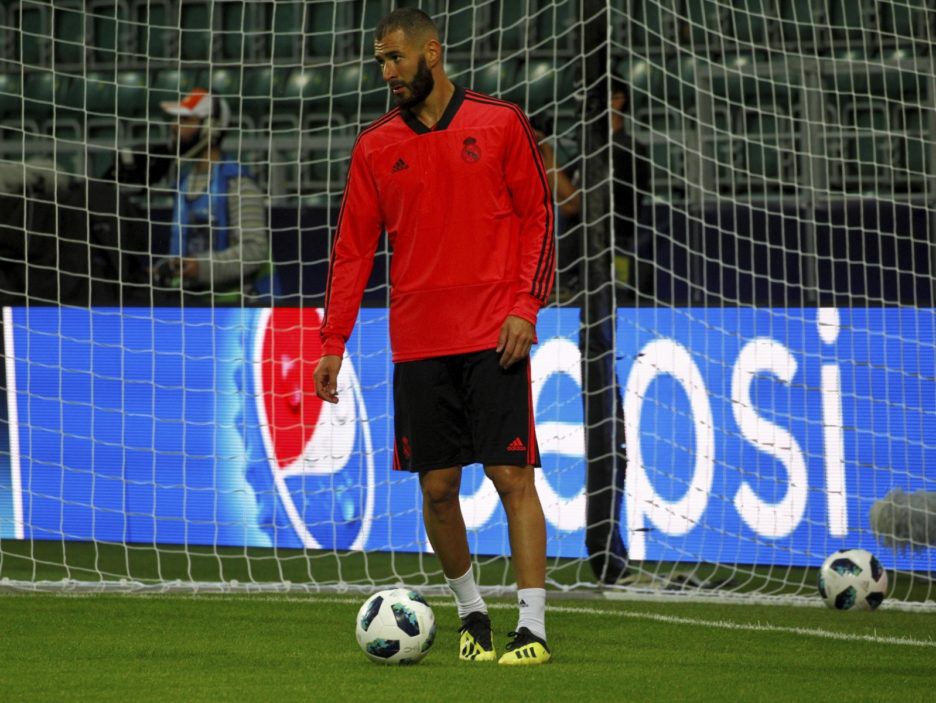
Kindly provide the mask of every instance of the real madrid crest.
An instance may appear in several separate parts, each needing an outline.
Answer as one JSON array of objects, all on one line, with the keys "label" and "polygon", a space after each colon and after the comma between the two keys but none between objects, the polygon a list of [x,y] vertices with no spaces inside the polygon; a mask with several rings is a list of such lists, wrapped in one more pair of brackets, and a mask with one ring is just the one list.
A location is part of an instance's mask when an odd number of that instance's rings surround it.
[{"label": "real madrid crest", "polygon": [[481,156],[480,147],[474,137],[467,137],[463,142],[462,159],[469,163],[474,163],[480,160]]}]

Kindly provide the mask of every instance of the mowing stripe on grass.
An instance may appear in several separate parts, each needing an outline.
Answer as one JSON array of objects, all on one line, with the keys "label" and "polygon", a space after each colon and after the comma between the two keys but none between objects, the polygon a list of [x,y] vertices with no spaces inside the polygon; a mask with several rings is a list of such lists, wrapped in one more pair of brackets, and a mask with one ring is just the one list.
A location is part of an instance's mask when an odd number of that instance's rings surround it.
[{"label": "mowing stripe on grass", "polygon": [[[882,636],[874,634],[856,634],[813,628],[778,626],[767,623],[747,623],[724,620],[712,620],[654,613],[612,610],[590,607],[574,607],[558,605],[550,605],[547,610],[552,613],[576,613],[654,621],[669,624],[697,626],[718,629],[781,633],[843,641],[931,648],[936,648],[936,640],[931,639],[923,640],[906,637]],[[117,598],[164,599],[169,598],[187,600],[215,599],[240,602],[274,602],[316,604],[326,603],[343,604],[356,604],[362,602],[359,598],[311,596],[307,597],[254,595],[236,596],[219,594],[203,595],[133,594],[110,594],[106,596],[92,593],[58,594],[58,597],[83,598],[95,598],[104,597]],[[515,604],[497,603],[487,603],[489,609],[507,610],[516,608]],[[453,602],[428,599],[432,607],[455,607]]]},{"label": "mowing stripe on grass", "polygon": [[595,608],[575,608],[564,606],[549,607],[549,612],[575,612],[615,616],[626,618],[648,620],[673,624],[683,624],[721,629],[784,633],[844,641],[854,641],[922,647],[936,647],[936,640],[920,640],[911,638],[845,633],[814,628],[777,626],[766,623],[741,623],[724,620],[708,620],[644,612],[616,611],[608,611]]}]

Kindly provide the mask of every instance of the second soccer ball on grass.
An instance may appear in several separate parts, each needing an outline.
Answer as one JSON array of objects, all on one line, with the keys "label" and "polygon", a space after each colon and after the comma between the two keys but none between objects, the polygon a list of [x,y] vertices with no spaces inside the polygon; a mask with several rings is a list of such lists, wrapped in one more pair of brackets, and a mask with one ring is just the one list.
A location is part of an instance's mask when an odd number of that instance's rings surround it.
[{"label": "second soccer ball on grass", "polygon": [[837,551],[827,557],[820,570],[818,585],[819,593],[828,607],[840,610],[875,610],[882,602],[886,593],[888,582],[887,574],[877,558],[865,549],[849,549]]}]

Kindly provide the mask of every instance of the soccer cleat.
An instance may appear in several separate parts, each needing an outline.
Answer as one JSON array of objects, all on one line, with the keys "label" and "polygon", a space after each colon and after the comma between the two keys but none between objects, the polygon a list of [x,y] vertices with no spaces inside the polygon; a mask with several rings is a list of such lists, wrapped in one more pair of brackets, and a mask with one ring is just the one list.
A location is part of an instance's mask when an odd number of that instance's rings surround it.
[{"label": "soccer cleat", "polygon": [[469,614],[462,619],[462,625],[459,630],[460,635],[459,650],[459,659],[467,661],[495,661],[496,654],[492,639],[492,633],[490,617],[487,613],[476,611]]},{"label": "soccer cleat", "polygon": [[513,638],[506,646],[506,651],[499,660],[499,664],[508,665],[523,665],[544,664],[550,661],[551,657],[550,651],[545,641],[534,635],[525,627],[521,627],[515,632],[510,632],[509,636]]}]

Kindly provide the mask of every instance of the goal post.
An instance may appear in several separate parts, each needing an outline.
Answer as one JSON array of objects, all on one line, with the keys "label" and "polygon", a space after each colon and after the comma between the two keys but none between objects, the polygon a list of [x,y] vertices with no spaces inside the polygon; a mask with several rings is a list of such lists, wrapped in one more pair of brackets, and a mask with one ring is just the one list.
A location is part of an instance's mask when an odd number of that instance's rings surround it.
[{"label": "goal post", "polygon": [[[933,0],[421,0],[441,31],[446,72],[458,84],[520,104],[541,136],[546,165],[560,167],[574,188],[566,193],[552,169],[559,253],[554,298],[542,312],[531,360],[542,467],[536,479],[547,522],[550,586],[574,595],[667,593],[762,602],[817,603],[814,570],[836,549],[859,547],[874,552],[891,574],[891,604],[933,606],[936,504],[936,82],[932,49],[936,12]],[[440,589],[444,581],[423,529],[415,477],[391,472],[393,425],[388,318],[390,247],[382,241],[342,370],[342,404],[323,406],[312,390],[331,241],[355,136],[392,105],[372,57],[373,28],[396,3],[389,0],[89,0],[19,0],[0,7],[0,302],[3,310],[0,421],[0,585],[15,588],[360,591],[395,582]],[[225,101],[222,148],[236,164],[236,207],[223,218],[265,244],[234,263],[238,282],[263,270],[276,282],[263,296],[224,289],[215,278],[194,291],[159,273],[179,237],[178,193],[184,179],[169,148],[173,126],[161,103],[178,101],[198,87]],[[466,468],[461,499],[481,585],[496,594],[513,588],[506,520],[484,472]]]}]

